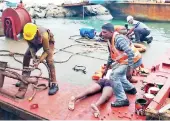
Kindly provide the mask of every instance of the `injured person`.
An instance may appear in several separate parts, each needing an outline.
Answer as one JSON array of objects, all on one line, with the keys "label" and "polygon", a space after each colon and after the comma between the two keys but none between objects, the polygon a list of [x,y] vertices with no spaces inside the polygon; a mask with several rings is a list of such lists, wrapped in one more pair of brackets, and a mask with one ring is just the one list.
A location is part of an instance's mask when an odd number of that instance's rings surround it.
[{"label": "injured person", "polygon": [[89,86],[88,87],[86,90],[77,95],[71,97],[70,101],[69,102],[68,109],[70,110],[74,110],[76,101],[80,99],[83,99],[90,95],[92,95],[102,91],[101,97],[94,103],[91,104],[91,108],[93,112],[93,114],[97,119],[100,115],[100,112],[98,108],[99,106],[107,101],[113,96],[112,81],[110,80],[109,79],[110,74],[112,70],[108,70],[107,75],[103,78]]}]

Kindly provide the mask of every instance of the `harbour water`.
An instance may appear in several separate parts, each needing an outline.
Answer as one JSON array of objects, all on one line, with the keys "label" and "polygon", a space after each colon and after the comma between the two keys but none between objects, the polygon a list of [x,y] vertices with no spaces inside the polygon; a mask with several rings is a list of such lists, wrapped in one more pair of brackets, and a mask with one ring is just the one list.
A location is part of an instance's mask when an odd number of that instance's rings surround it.
[{"label": "harbour water", "polygon": [[[110,16],[99,16],[95,17],[91,17],[83,19],[84,18],[70,18],[48,19],[37,19],[36,21],[37,25],[43,26],[50,29],[53,33],[55,37],[56,42],[55,45],[56,51],[64,47],[68,46],[72,44],[77,44],[74,40],[70,40],[69,37],[75,35],[79,35],[79,29],[83,27],[92,27],[96,29],[98,33],[99,32],[101,31],[101,27],[104,23],[109,22],[113,23],[115,25],[124,25],[126,22],[126,20],[115,20]],[[101,65],[105,63],[106,63],[106,61],[93,58],[91,58],[79,55],[74,55],[68,62],[60,64],[60,63],[55,64],[56,68],[57,78],[58,81],[63,81],[75,84],[82,85],[86,85],[92,82],[91,77],[94,73],[96,70],[100,69]],[[146,45],[147,49],[146,53],[143,54],[143,61],[146,67],[151,67],[151,66],[160,56],[166,52],[169,47],[170,49],[170,24],[168,23],[144,22],[151,28],[152,32],[153,33],[151,33],[154,39],[153,41],[150,45]],[[13,52],[18,52],[23,53],[25,52],[27,48],[27,44],[25,41],[21,40],[17,41],[6,39],[1,37],[0,40],[0,50],[5,49],[5,50],[9,50]],[[105,59],[107,60],[108,54],[108,52],[104,51],[97,50],[92,53],[88,53],[88,55],[98,58]],[[71,54],[69,53],[64,52],[60,52],[56,54],[55,54],[54,58],[56,61],[60,61],[67,60]],[[7,61],[9,62],[9,66],[21,68],[21,64],[18,63],[12,59],[8,57],[0,57],[0,60]],[[87,48],[83,46],[73,46],[65,50],[70,51],[75,53],[87,51]],[[86,66],[87,74],[84,74],[80,72],[75,72],[72,68],[76,65]],[[46,71],[44,69],[44,75],[47,75]],[[22,57],[18,57],[21,61],[22,61]],[[41,50],[40,50],[39,54],[43,51]],[[82,81],[85,81],[86,83],[82,83]],[[40,65],[43,69],[42,65]],[[107,49],[107,47],[104,48]]]}]

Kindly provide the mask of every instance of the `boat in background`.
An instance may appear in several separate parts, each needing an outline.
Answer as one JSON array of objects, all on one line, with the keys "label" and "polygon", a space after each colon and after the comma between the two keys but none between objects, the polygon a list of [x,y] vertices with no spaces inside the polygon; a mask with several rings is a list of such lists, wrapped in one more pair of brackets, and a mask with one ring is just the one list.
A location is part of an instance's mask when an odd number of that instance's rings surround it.
[{"label": "boat in background", "polygon": [[156,21],[169,22],[170,20],[170,0],[154,0],[147,2],[147,0],[134,0],[129,1],[125,0],[127,1],[104,1],[106,2],[102,5],[104,6],[108,9],[113,17],[113,18],[118,19],[127,19],[125,18],[129,15],[135,16],[134,17],[139,20]]}]

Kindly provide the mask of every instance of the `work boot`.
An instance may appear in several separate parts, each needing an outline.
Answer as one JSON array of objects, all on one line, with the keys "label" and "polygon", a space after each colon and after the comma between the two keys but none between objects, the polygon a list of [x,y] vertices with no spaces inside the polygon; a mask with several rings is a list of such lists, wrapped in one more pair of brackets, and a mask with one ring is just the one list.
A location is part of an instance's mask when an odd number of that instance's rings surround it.
[{"label": "work boot", "polygon": [[49,92],[48,94],[51,95],[57,94],[56,93],[59,89],[58,84],[54,83],[52,83],[50,87]]},{"label": "work boot", "polygon": [[59,89],[58,85],[56,81],[56,77],[55,68],[52,58],[51,60],[52,57],[49,55],[47,60],[47,64],[48,64],[50,70],[51,82],[53,84],[50,84],[49,93],[47,94],[52,95],[56,94],[56,93]]},{"label": "work boot", "polygon": [[129,106],[129,100],[128,99],[124,99],[126,100],[116,101],[111,103],[111,107],[118,107]]},{"label": "work boot", "polygon": [[147,44],[150,44],[152,42],[153,38],[154,37],[148,37],[147,40]]},{"label": "work boot", "polygon": [[[22,75],[25,76],[30,76],[31,72],[23,72]],[[15,85],[16,87],[20,87],[21,83],[21,81],[18,81]]]},{"label": "work boot", "polygon": [[137,92],[136,88],[133,88],[130,90],[125,91],[125,93],[133,95],[135,95]]},{"label": "work boot", "polygon": [[[24,77],[22,78],[26,80],[25,81],[29,82],[27,83],[35,84],[35,85],[39,82],[37,80],[29,78],[24,78]],[[18,81],[15,85],[16,87],[20,87],[21,83],[21,81]]]}]

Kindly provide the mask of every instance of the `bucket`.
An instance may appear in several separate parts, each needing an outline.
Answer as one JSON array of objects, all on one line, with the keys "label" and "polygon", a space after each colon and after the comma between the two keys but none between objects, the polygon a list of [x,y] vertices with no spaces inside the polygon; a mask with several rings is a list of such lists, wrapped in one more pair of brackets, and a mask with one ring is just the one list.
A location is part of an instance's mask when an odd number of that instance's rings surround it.
[{"label": "bucket", "polygon": [[145,93],[143,97],[145,97],[143,98],[147,100],[147,105],[149,105],[154,98],[155,96],[154,95],[149,93]]},{"label": "bucket", "polygon": [[140,98],[136,100],[135,105],[135,113],[138,115],[144,116],[145,115],[145,111],[147,104],[147,100],[143,98]]},{"label": "bucket", "polygon": [[149,91],[147,91],[151,94],[156,95],[158,93],[160,89],[157,87],[153,87],[149,88]]},{"label": "bucket", "polygon": [[144,87],[145,94],[146,92],[147,94],[150,87],[155,87],[155,84],[151,83],[147,83]]}]

